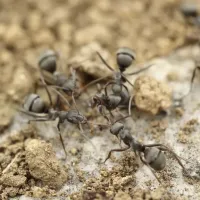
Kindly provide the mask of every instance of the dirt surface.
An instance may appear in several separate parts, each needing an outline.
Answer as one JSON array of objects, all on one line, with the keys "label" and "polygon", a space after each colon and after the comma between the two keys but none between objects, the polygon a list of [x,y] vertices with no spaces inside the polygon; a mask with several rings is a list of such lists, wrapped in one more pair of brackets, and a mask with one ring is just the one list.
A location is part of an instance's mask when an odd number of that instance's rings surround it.
[{"label": "dirt surface", "polygon": [[19,132],[15,132],[7,139],[5,143],[0,145],[1,153],[1,173],[0,182],[1,186],[0,190],[0,194],[1,199],[7,199],[9,195],[13,197],[19,194],[23,194],[30,195],[36,197],[42,197],[47,196],[50,194],[55,195],[55,189],[59,189],[67,180],[67,169],[62,166],[60,162],[56,159],[55,154],[52,149],[51,144],[48,144],[44,141],[36,139],[31,139],[31,137],[34,137],[36,133],[34,129],[29,126]]},{"label": "dirt surface", "polygon": [[[0,199],[4,200],[11,199],[28,200],[45,198],[46,199],[81,199],[86,200],[99,199],[111,199],[115,200],[124,199],[148,200],[171,199],[185,199],[198,200],[200,196],[200,171],[199,146],[200,138],[198,133],[200,118],[198,98],[200,94],[198,88],[199,84],[197,75],[193,92],[184,99],[180,107],[172,107],[175,103],[172,97],[181,96],[187,93],[196,58],[200,55],[200,49],[195,38],[191,39],[199,29],[186,20],[180,11],[181,0],[144,0],[110,1],[106,0],[98,1],[87,0],[49,1],[21,0],[17,2],[13,0],[0,0],[0,37],[1,41],[0,70]],[[33,122],[27,126],[28,120],[32,118],[24,114],[19,113],[16,109],[21,106],[24,98],[29,92],[34,92],[36,83],[39,78],[39,73],[37,64],[39,56],[43,51],[50,48],[59,52],[58,70],[70,74],[69,66],[76,66],[81,88],[91,80],[111,74],[95,53],[97,50],[116,70],[115,57],[117,47],[128,46],[136,51],[136,62],[127,70],[132,72],[145,65],[154,64],[152,67],[139,75],[127,77],[135,85],[136,91],[127,84],[131,92],[136,92],[139,100],[135,99],[136,106],[132,110],[132,117],[124,122],[136,139],[146,144],[159,143],[165,144],[174,150],[183,160],[187,173],[184,173],[180,166],[169,153],[166,154],[167,164],[164,170],[156,173],[162,184],[158,182],[147,166],[143,165],[131,150],[121,153],[114,153],[106,163],[102,163],[111,149],[120,147],[119,142],[110,132],[108,128],[101,130],[94,124],[89,127],[83,124],[85,136],[81,135],[79,129],[66,122],[61,126],[61,130],[67,152],[66,160],[56,127],[57,122]],[[95,93],[98,87],[94,86],[85,91],[77,103],[78,107],[86,116],[91,123],[105,124],[106,120],[94,109],[89,107],[91,98]],[[44,90],[41,86],[37,92],[48,101]],[[137,82],[145,77],[148,77],[143,87]],[[114,112],[115,118],[120,117],[119,112]],[[127,114],[126,110],[122,108],[121,113]],[[148,91],[155,89],[153,94]]]}]

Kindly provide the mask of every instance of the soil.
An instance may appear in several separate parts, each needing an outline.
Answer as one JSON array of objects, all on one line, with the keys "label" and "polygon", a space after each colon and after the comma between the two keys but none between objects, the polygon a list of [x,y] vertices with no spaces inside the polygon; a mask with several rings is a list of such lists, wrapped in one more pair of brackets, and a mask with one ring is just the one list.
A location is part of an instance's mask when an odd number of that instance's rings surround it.
[{"label": "soil", "polygon": [[148,112],[149,112],[154,115],[158,114],[161,111],[166,111],[172,104],[172,92],[170,88],[166,84],[158,82],[157,80],[149,76],[141,76],[136,79],[136,80],[134,84],[134,90],[133,90],[135,106],[141,110]]},{"label": "soil", "polygon": [[[187,93],[196,58],[200,55],[200,48],[196,43],[198,39],[193,36],[200,30],[184,17],[180,11],[181,0],[147,0],[107,1],[78,0],[38,1],[32,0],[26,1],[0,0],[0,37],[1,41],[0,70],[0,199],[5,200],[10,199],[29,200],[34,198],[41,199],[81,199],[86,200],[99,199],[111,199],[115,200],[124,199],[148,200],[169,199],[187,199],[196,200],[200,198],[200,170],[199,147],[200,137],[198,133],[200,119],[199,106],[199,83],[197,74],[192,93],[184,98],[179,107],[175,107],[174,97],[183,95]],[[102,163],[111,149],[120,147],[119,141],[110,133],[108,128],[101,128],[94,123],[106,124],[106,120],[99,115],[98,111],[89,107],[91,98],[100,87],[93,86],[86,90],[77,102],[78,107],[93,124],[89,127],[83,124],[84,132],[84,138],[78,128],[66,122],[62,124],[61,130],[67,152],[67,159],[65,157],[56,127],[57,122],[36,122],[26,123],[32,118],[16,111],[22,104],[25,96],[34,90],[39,78],[38,61],[39,56],[45,49],[55,49],[59,54],[58,70],[70,74],[69,66],[74,66],[77,70],[81,89],[90,81],[100,77],[113,75],[98,58],[95,51],[99,52],[113,68],[117,68],[115,61],[115,53],[118,47],[127,46],[135,50],[136,54],[136,62],[127,71],[135,71],[146,65],[154,64],[151,68],[135,76],[127,77],[135,86],[134,90],[127,84],[130,91],[135,93],[134,100],[136,106],[132,110],[131,118],[127,119],[125,123],[135,138],[144,144],[161,143],[173,149],[182,159],[187,172],[186,174],[170,153],[166,153],[167,164],[164,170],[156,173],[162,184],[158,182],[147,166],[143,165],[131,149],[122,153],[113,153],[111,157],[106,163]],[[47,102],[47,96],[43,87],[39,87],[38,92]],[[123,115],[127,114],[126,109],[119,110]],[[117,112],[113,112],[116,118],[121,115]],[[197,4],[198,12],[200,8]],[[150,88],[154,93],[150,93]]]}]

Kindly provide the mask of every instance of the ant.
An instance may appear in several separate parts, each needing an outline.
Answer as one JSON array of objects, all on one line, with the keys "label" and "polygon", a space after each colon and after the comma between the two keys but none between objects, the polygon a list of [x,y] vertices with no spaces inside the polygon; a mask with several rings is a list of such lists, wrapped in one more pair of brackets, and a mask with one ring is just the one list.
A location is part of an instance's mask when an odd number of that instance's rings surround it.
[{"label": "ant", "polygon": [[[123,94],[128,91],[128,90],[126,86],[125,87],[124,82],[128,82],[131,86],[133,86],[131,82],[125,77],[128,75],[135,75],[140,73],[141,72],[146,70],[152,66],[153,65],[150,65],[139,70],[131,73],[124,74],[125,70],[135,61],[136,57],[136,55],[134,51],[127,47],[121,47],[123,48],[119,48],[116,54],[116,59],[119,70],[120,71],[115,71],[105,60],[98,51],[96,52],[98,57],[100,58],[103,63],[109,70],[113,72],[113,74],[114,80],[109,82],[105,85],[105,90],[110,85],[112,85],[112,90],[114,94],[122,96],[122,98],[125,98],[124,96],[128,96]],[[85,86],[83,87],[79,93],[80,94],[90,86],[100,81],[109,77],[111,75],[108,75],[95,80],[89,83]],[[124,102],[125,99],[123,99]]]},{"label": "ant", "polygon": [[[113,72],[114,80],[110,81],[104,86],[104,90],[105,94],[101,93],[100,94],[96,94],[93,98],[93,104],[92,102],[93,107],[97,105],[101,113],[102,115],[102,111],[100,109],[103,105],[110,113],[112,117],[113,116],[111,112],[113,110],[119,106],[126,106],[128,103],[130,99],[129,91],[127,87],[124,83],[127,82],[132,86],[133,86],[128,80],[123,72],[135,61],[136,56],[134,52],[129,48],[125,47],[118,49],[116,56],[119,71],[115,71],[104,59],[99,52],[96,52],[99,57],[104,64],[109,69]],[[82,89],[79,93],[79,94],[90,86],[100,81],[101,80],[106,78],[108,76],[104,76],[106,77],[100,78],[91,82],[84,87]],[[149,65],[149,66],[143,68],[135,72],[127,74],[125,75],[134,75],[139,73],[147,69],[153,65]],[[108,94],[108,86],[112,86],[111,91],[112,89],[112,94]]]},{"label": "ant", "polygon": [[[41,55],[38,61],[38,65],[41,73],[43,77],[43,79],[56,88],[64,89],[62,90],[69,95],[72,95],[72,93],[76,88],[76,75],[75,70],[72,70],[71,68],[71,76],[67,77],[64,73],[61,73],[56,71],[57,68],[58,56],[59,58],[58,53],[55,52],[51,50],[48,50],[42,54]],[[53,78],[52,76],[53,74]]]},{"label": "ant", "polygon": [[[74,67],[70,67],[70,69],[71,75],[67,77],[65,74],[60,72],[56,71],[57,67],[57,64],[59,56],[58,53],[57,53],[52,50],[48,50],[42,54],[41,55],[38,61],[38,65],[40,70],[40,77],[42,81],[51,85],[48,87],[51,87],[67,95],[72,97],[73,102],[76,107],[77,107],[74,96],[78,96],[76,95],[77,91],[77,83],[76,68],[78,68],[78,66]],[[60,101],[59,94],[57,97],[57,106]],[[67,104],[68,104],[69,107],[69,101]]]},{"label": "ant", "polygon": [[114,152],[122,152],[127,150],[131,148],[134,152],[137,157],[138,155],[143,164],[145,164],[152,172],[158,181],[160,183],[161,183],[159,179],[155,173],[155,171],[159,171],[163,170],[166,166],[166,157],[164,153],[165,152],[169,152],[177,161],[179,165],[183,168],[184,172],[188,172],[187,171],[176,153],[166,146],[162,144],[143,144],[137,141],[131,134],[130,130],[127,128],[125,126],[122,122],[118,122],[130,116],[130,112],[129,115],[117,120],[113,123],[111,124],[110,129],[110,133],[114,135],[122,141],[123,141],[126,146],[126,147],[118,149],[113,149],[109,151],[108,155],[105,160],[104,163],[109,159],[113,151]]},{"label": "ant", "polygon": [[65,120],[73,124],[78,124],[82,135],[88,139],[84,134],[83,131],[81,124],[85,124],[88,122],[87,121],[86,117],[79,112],[75,110],[63,111],[59,111],[52,109],[54,108],[49,108],[46,113],[45,110],[45,104],[44,102],[39,95],[35,94],[30,94],[25,100],[24,105],[24,109],[19,109],[19,111],[26,114],[31,116],[35,118],[36,119],[33,119],[29,120],[29,124],[32,121],[55,121],[58,117],[58,121],[57,128],[61,142],[62,146],[66,156],[67,156],[67,153],[65,148],[64,141],[61,134],[60,128],[60,124],[64,123]]},{"label": "ant", "polygon": [[[48,95],[50,103],[50,107],[47,109],[44,102],[40,97],[39,95],[35,94],[31,94],[27,97],[25,99],[24,105],[24,109],[19,109],[20,112],[24,113],[36,118],[36,119],[29,120],[29,124],[31,120],[32,121],[53,121],[57,119],[58,118],[57,130],[58,130],[63,149],[65,153],[67,157],[67,153],[64,144],[60,129],[60,124],[64,123],[65,119],[66,120],[71,123],[74,124],[78,125],[80,130],[81,135],[83,135],[89,142],[89,138],[85,135],[83,131],[82,124],[84,124],[89,123],[87,119],[83,114],[79,112],[77,108],[66,111],[61,110],[63,111],[55,110],[53,107],[53,103],[51,97],[50,92],[42,76],[41,75],[41,80],[46,91]],[[69,105],[68,102],[62,94],[55,89],[51,88],[55,92],[65,101],[65,103]]]}]

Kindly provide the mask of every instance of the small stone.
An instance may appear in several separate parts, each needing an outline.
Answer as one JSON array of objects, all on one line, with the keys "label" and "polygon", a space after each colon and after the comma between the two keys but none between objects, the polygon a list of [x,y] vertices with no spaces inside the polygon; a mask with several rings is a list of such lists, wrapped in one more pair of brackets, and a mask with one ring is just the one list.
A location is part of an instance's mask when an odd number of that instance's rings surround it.
[{"label": "small stone", "polygon": [[104,170],[103,170],[100,172],[103,177],[108,177],[108,172]]},{"label": "small stone", "polygon": [[161,111],[167,111],[167,110],[172,104],[172,92],[170,88],[165,84],[158,81],[152,77],[148,76],[141,76],[136,79],[136,80],[134,84],[134,92],[135,96],[134,97],[135,105],[140,109],[144,111],[149,112],[154,115],[158,114]]},{"label": "small stone", "polygon": [[72,148],[70,151],[72,155],[77,155],[78,151],[76,148]]},{"label": "small stone", "polygon": [[3,174],[0,178],[0,184],[2,184],[6,186],[19,187],[25,184],[27,178],[25,176],[19,175],[14,175],[11,173],[5,173],[7,174]]},{"label": "small stone", "polygon": [[42,181],[44,185],[48,185],[52,188],[60,188],[67,179],[67,174],[60,162],[58,161],[56,157],[55,152],[53,152],[52,145],[40,140],[34,139],[30,139],[25,142],[26,160],[28,164],[30,174],[35,178],[40,180]]}]

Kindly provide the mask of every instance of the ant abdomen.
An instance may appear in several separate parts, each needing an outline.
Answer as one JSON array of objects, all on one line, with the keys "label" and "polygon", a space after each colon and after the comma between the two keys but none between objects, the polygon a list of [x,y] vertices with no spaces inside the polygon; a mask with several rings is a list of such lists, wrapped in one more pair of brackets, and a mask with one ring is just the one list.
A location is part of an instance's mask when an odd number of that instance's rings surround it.
[{"label": "ant abdomen", "polygon": [[124,47],[123,48],[119,48],[116,54],[117,54],[117,63],[121,72],[124,72],[126,69],[127,68],[130,66],[135,59],[136,56],[134,52],[130,48]]},{"label": "ant abdomen", "polygon": [[43,70],[45,70],[51,73],[55,72],[56,71],[57,63],[56,64],[57,60],[57,53],[55,51],[51,50],[48,50],[46,51],[42,54],[41,55],[38,61],[38,63],[39,67]]},{"label": "ant abdomen", "polygon": [[107,99],[108,101],[108,103],[106,107],[108,107],[106,108],[112,110],[116,108],[118,108],[116,107],[120,104],[121,100],[121,97],[119,96],[113,95],[109,95],[109,99]]},{"label": "ant abdomen", "polygon": [[157,171],[159,171],[165,168],[166,164],[166,158],[163,152],[157,148],[156,147],[152,147],[150,148],[146,148],[144,152],[144,156],[145,160],[150,167]]},{"label": "ant abdomen", "polygon": [[36,113],[41,113],[45,112],[46,106],[44,102],[40,97],[39,95],[35,94],[31,93],[33,94],[30,94],[25,98],[23,106],[26,111],[28,111]]}]

